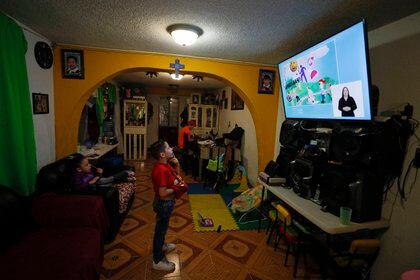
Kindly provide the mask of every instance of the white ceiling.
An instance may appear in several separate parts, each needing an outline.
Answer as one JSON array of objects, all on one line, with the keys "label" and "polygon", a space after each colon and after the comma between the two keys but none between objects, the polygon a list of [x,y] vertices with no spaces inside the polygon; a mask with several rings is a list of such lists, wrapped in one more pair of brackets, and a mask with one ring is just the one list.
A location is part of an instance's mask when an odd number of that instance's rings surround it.
[{"label": "white ceiling", "polygon": [[171,87],[168,85],[178,85],[180,89],[219,89],[227,86],[226,84],[218,80],[212,78],[204,77],[202,81],[198,82],[194,80],[192,75],[184,75],[183,80],[173,80],[168,72],[159,72],[157,77],[149,78],[151,77],[146,76],[146,72],[132,72],[118,75],[114,80],[122,84],[139,84],[143,85],[147,87]]},{"label": "white ceiling", "polygon": [[[44,0],[1,0],[0,9],[14,18],[53,41],[59,43],[127,50],[148,51],[184,55],[218,58],[268,64],[275,64],[296,52],[330,35],[364,17],[367,18],[369,29],[374,29],[420,10],[420,0],[320,0],[316,1],[288,0],[248,0],[236,1],[208,0],[204,1],[192,0],[128,0],[122,1],[78,0],[66,1]],[[166,30],[167,26],[176,23],[185,23],[197,25],[205,31],[194,46],[184,47],[174,44]]]}]

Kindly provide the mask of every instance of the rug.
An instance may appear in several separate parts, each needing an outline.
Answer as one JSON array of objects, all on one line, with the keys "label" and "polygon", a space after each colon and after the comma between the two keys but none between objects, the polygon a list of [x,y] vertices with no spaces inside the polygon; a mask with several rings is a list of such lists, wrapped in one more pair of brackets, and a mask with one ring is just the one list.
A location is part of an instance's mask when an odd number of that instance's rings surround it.
[{"label": "rug", "polygon": [[[233,217],[230,211],[222,198],[219,194],[189,194],[189,200],[191,208],[193,219],[193,223],[195,231],[200,232],[217,231],[219,226],[221,231],[239,230],[239,228]],[[199,224],[199,217],[198,212],[202,216],[206,218],[212,218],[214,225],[213,227],[204,227]]]},{"label": "rug", "polygon": [[188,194],[215,194],[215,192],[210,188],[205,186],[204,184],[200,183],[188,183]]}]

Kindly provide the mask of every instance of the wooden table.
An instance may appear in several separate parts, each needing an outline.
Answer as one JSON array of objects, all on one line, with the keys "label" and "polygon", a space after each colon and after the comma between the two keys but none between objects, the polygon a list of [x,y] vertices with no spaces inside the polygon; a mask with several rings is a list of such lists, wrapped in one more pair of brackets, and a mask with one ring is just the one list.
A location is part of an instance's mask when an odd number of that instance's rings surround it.
[{"label": "wooden table", "polygon": [[112,145],[102,144],[95,144],[92,149],[87,149],[86,146],[80,146],[82,147],[82,151],[80,153],[85,156],[90,160],[97,160],[103,156],[104,155],[116,148],[119,145],[117,144]]},{"label": "wooden table", "polygon": [[349,233],[365,229],[371,230],[389,228],[389,221],[385,219],[360,223],[356,223],[352,222],[348,225],[341,224],[338,217],[328,212],[322,211],[320,205],[299,196],[291,189],[283,188],[285,187],[270,186],[258,179],[258,182],[263,185],[263,200],[265,195],[265,190],[268,190],[292,208],[301,215],[325,232],[331,235]]}]

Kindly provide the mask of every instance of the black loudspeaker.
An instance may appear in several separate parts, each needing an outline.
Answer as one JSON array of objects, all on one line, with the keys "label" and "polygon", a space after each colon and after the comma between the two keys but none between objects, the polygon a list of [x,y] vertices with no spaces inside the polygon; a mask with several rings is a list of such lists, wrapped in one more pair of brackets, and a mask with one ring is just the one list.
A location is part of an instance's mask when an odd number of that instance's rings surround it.
[{"label": "black loudspeaker", "polygon": [[279,167],[278,174],[279,177],[286,178],[289,176],[290,172],[290,168],[291,162],[295,159],[297,154],[297,150],[295,149],[288,148],[284,147],[281,147],[280,152],[276,159],[276,163],[277,163]]},{"label": "black loudspeaker", "polygon": [[266,166],[264,170],[265,173],[271,177],[280,177],[281,169],[279,165],[275,162],[274,161],[270,161]]},{"label": "black loudspeaker", "polygon": [[364,134],[361,133],[362,129],[363,128],[339,127],[333,130],[331,142],[331,149],[334,160],[341,162],[350,163],[354,162],[359,159],[361,154],[364,143]]},{"label": "black loudspeaker", "polygon": [[313,179],[314,173],[315,168],[312,161],[302,158],[297,158],[291,163],[290,176],[290,180],[286,182],[288,186],[290,186],[293,188],[294,192],[303,197],[307,198],[311,198],[314,191],[313,189],[314,177]]},{"label": "black loudspeaker", "polygon": [[366,128],[348,127],[338,127],[333,130],[330,146],[330,151],[332,155],[332,160],[348,164],[353,164],[363,162],[368,165],[370,165],[370,161],[379,154],[383,154],[384,150],[391,147],[387,145],[383,128],[379,126],[371,126]]},{"label": "black loudspeaker", "polygon": [[371,172],[364,170],[357,170],[353,168],[335,165],[329,165],[321,177],[320,182],[320,188],[322,204],[325,209],[338,217],[340,214],[340,207],[344,206],[352,209],[352,222],[363,222],[381,219],[382,197],[382,185],[376,176]]},{"label": "black loudspeaker", "polygon": [[299,121],[291,120],[285,120],[282,124],[280,134],[280,142],[282,146],[290,148],[297,148],[299,147],[299,143],[300,125]]}]

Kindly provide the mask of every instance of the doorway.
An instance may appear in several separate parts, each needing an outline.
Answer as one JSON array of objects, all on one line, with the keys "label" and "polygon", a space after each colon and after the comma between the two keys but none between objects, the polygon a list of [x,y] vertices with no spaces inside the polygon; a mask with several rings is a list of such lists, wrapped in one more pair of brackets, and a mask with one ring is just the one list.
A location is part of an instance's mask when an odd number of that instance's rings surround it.
[{"label": "doorway", "polygon": [[179,127],[178,122],[179,124],[179,99],[175,97],[169,97],[160,97],[159,102],[159,124],[158,135],[159,139],[165,139],[171,147],[177,145],[178,131]]}]

